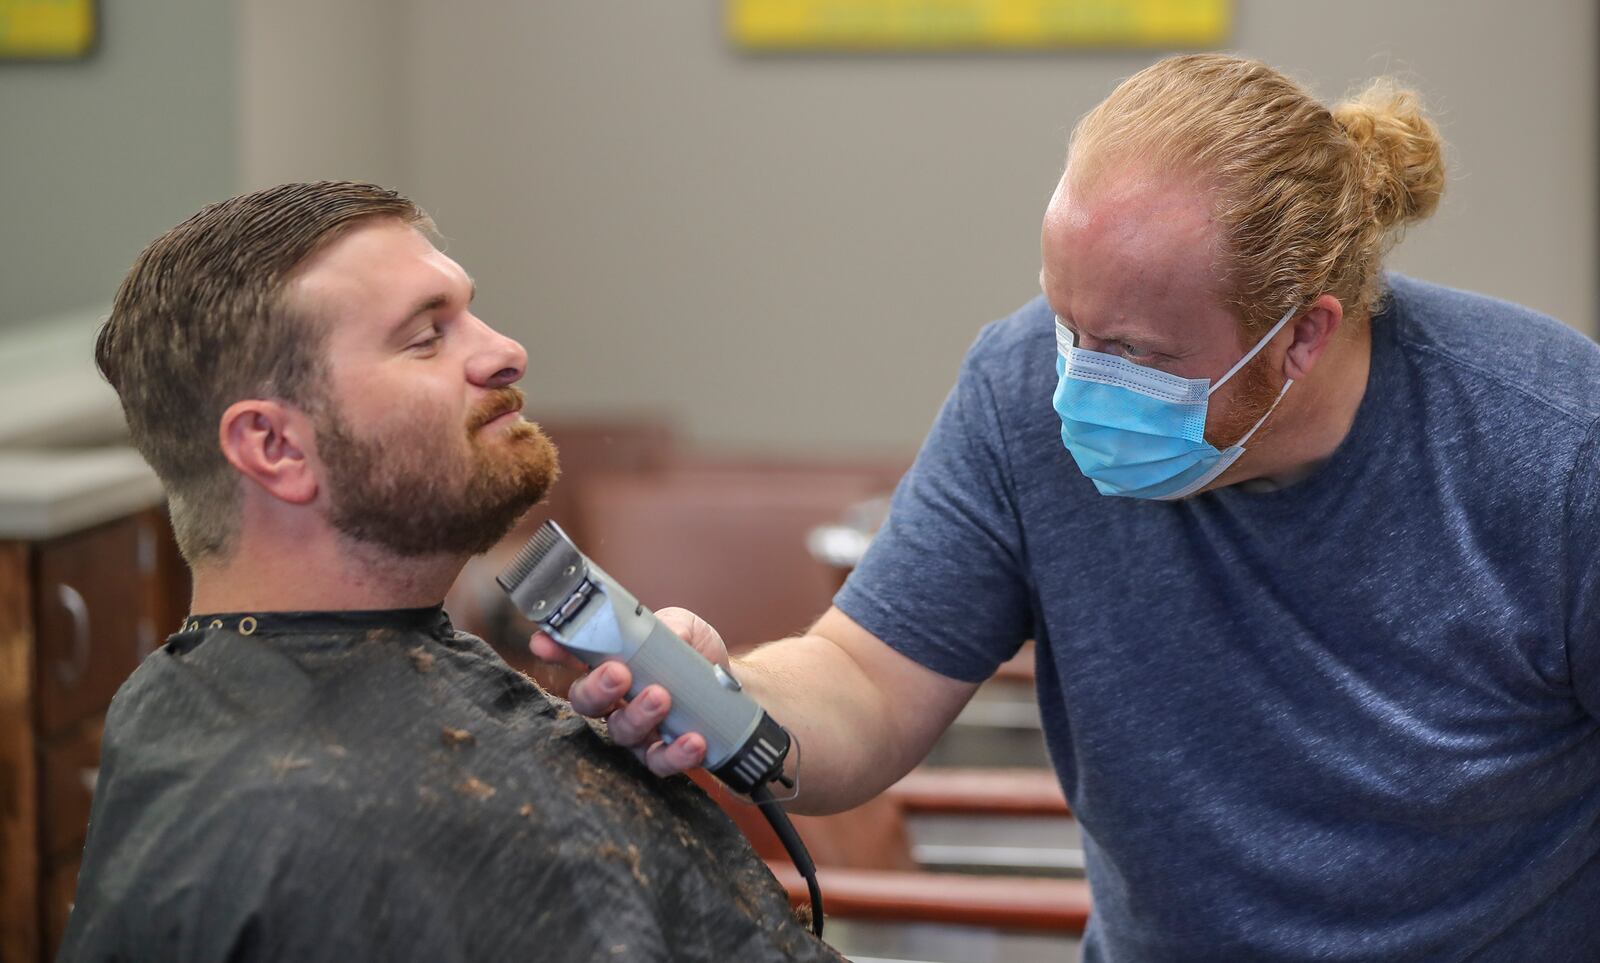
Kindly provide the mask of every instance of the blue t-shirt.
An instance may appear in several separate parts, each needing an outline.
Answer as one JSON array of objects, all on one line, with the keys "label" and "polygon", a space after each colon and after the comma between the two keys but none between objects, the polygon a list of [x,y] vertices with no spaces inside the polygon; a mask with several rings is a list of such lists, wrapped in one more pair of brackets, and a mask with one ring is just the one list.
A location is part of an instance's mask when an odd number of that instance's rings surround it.
[{"label": "blue t-shirt", "polygon": [[949,678],[982,681],[1028,637],[1038,640],[1038,693],[1049,750],[1083,832],[1095,907],[1084,949],[1086,960],[1600,960],[1600,347],[1548,318],[1506,303],[1390,275],[1387,307],[1374,320],[1370,381],[1348,437],[1311,477],[1272,491],[1225,488],[1173,503],[1100,496],[1064,450],[1051,400],[1056,381],[1053,315],[1041,298],[982,331],[869,553],[835,600],[839,608],[897,650]]}]

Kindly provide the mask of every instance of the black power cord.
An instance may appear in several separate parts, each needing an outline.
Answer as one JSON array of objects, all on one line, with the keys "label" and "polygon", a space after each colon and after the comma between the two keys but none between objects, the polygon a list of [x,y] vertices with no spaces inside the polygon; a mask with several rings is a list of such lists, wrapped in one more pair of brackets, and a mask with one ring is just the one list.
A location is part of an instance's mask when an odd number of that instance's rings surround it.
[{"label": "black power cord", "polygon": [[750,791],[750,796],[774,830],[798,871],[806,881],[810,896],[812,915],[812,931],[820,939],[823,928],[823,907],[820,887],[817,880],[815,867],[799,835],[782,806],[773,796],[767,784],[762,784]]}]

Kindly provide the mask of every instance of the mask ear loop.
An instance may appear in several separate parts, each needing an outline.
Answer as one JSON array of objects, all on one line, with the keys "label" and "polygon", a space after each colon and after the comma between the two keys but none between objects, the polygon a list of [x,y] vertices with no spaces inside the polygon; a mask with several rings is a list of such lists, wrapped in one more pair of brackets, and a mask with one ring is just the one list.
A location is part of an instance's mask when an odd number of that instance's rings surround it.
[{"label": "mask ear loop", "polygon": [[[1208,390],[1208,396],[1230,378],[1256,355],[1296,313],[1296,308],[1291,308],[1269,332],[1257,342],[1243,358],[1219,381]],[[1271,415],[1294,382],[1294,379],[1287,379],[1266,413],[1239,439],[1229,447],[1242,449],[1250,439]]]},{"label": "mask ear loop", "polygon": [[1249,431],[1230,447],[1242,448],[1271,415],[1294,382],[1294,379],[1286,379],[1285,384],[1276,397],[1272,405],[1255,424]]},{"label": "mask ear loop", "polygon": [[1279,321],[1219,380],[1212,385],[1207,391],[1208,396],[1228,381],[1257,355],[1297,312],[1297,307],[1291,307]]},{"label": "mask ear loop", "polygon": [[[1266,413],[1239,439],[1229,447],[1229,451],[1237,450],[1243,453],[1246,444],[1271,415],[1294,382],[1293,378],[1287,380]],[[1220,467],[1215,468],[1180,491],[1168,496],[1164,496],[1162,500],[1179,500],[1187,497],[1221,475],[1233,461],[1229,459],[1218,463]]]}]

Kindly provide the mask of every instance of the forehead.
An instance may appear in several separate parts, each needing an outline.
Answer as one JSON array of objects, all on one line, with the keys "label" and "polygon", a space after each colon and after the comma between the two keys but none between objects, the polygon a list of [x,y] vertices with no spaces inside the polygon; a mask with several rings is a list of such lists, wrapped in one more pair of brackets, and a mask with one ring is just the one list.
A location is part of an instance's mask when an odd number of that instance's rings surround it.
[{"label": "forehead", "polygon": [[325,247],[303,265],[289,284],[290,297],[313,316],[335,324],[334,331],[357,333],[369,327],[374,331],[400,321],[420,303],[439,294],[451,294],[472,283],[464,270],[414,227],[396,220],[384,220],[358,226]]},{"label": "forehead", "polygon": [[1058,285],[1126,304],[1163,305],[1176,300],[1219,302],[1216,249],[1218,233],[1205,192],[1191,182],[1131,172],[1100,177],[1088,186],[1075,185],[1070,168],[1051,200],[1043,226],[1043,265],[1046,290]]}]

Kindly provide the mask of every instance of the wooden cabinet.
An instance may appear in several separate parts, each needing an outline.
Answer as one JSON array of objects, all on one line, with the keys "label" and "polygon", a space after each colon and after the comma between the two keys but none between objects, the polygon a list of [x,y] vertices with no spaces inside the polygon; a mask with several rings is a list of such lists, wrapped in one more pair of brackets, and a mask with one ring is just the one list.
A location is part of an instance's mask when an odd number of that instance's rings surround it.
[{"label": "wooden cabinet", "polygon": [[53,958],[70,910],[97,772],[105,710],[121,682],[181,623],[189,597],[188,575],[161,510],[151,510],[61,537],[37,542],[0,542],[0,963],[32,963]]}]

